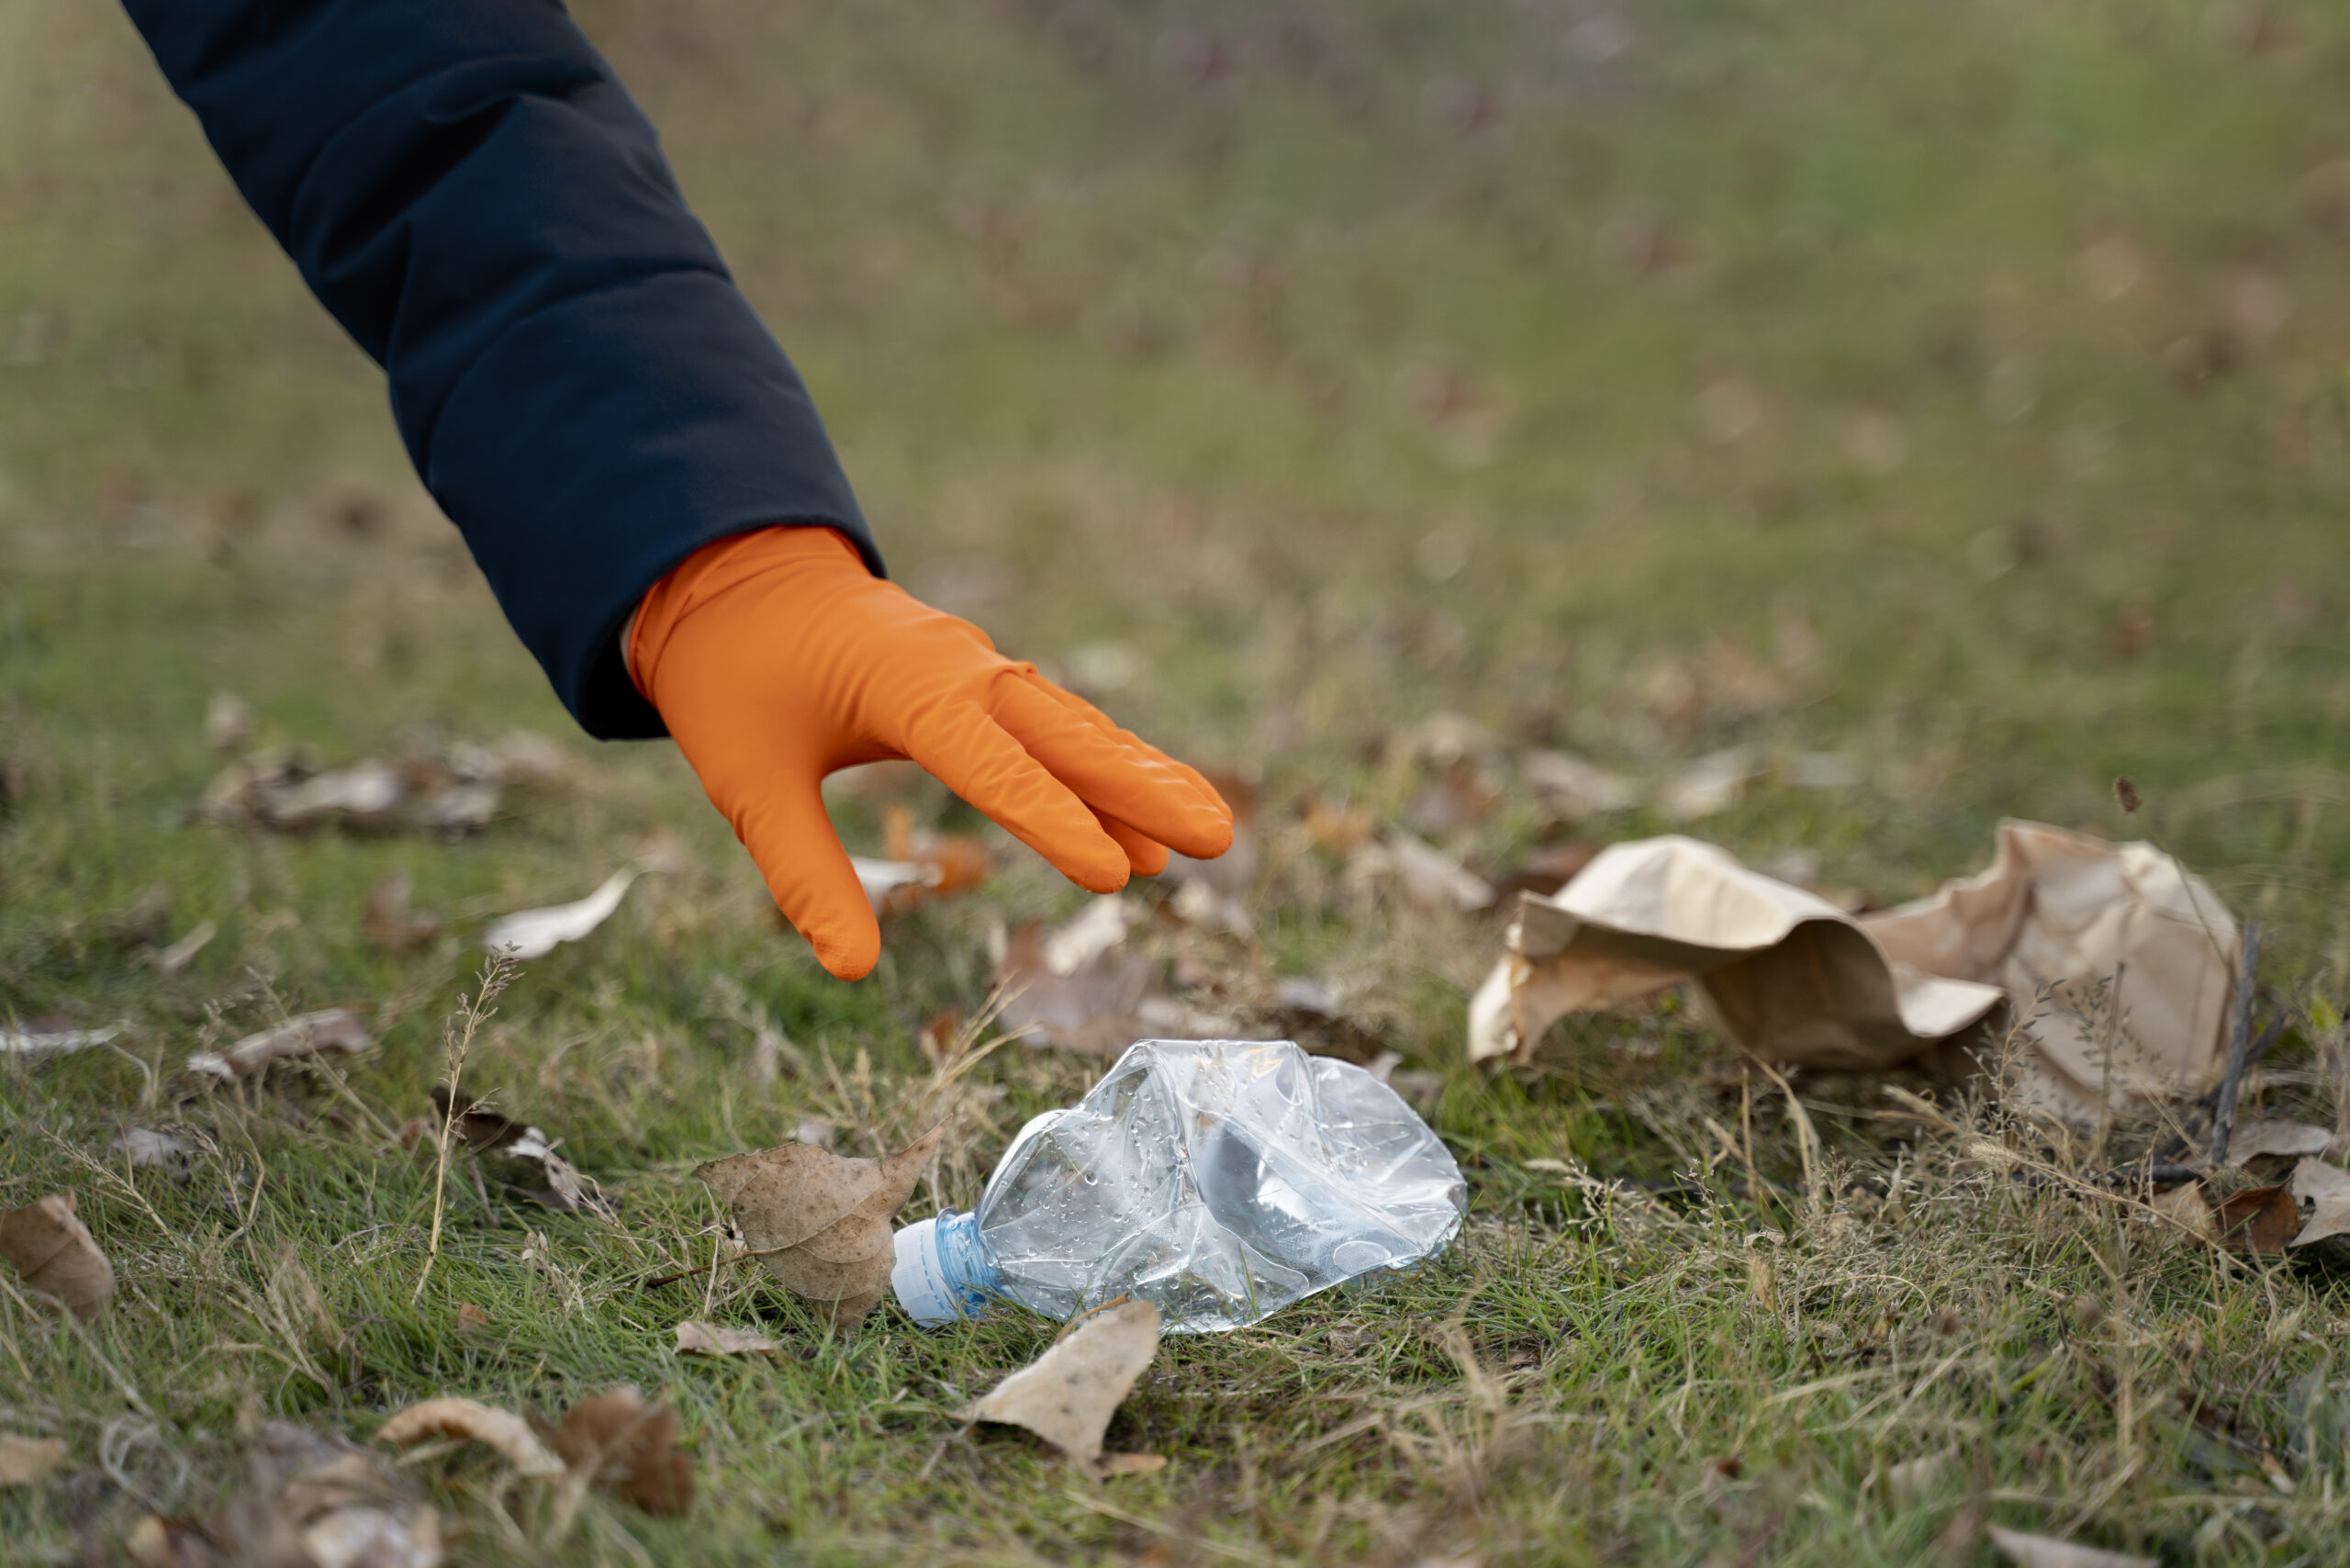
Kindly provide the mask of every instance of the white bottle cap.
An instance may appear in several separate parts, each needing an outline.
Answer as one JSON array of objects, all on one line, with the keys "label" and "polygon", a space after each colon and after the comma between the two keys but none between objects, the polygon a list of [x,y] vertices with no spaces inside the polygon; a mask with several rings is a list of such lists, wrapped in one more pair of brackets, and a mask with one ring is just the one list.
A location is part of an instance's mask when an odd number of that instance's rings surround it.
[{"label": "white bottle cap", "polygon": [[896,1231],[893,1239],[894,1262],[890,1281],[897,1301],[917,1325],[927,1327],[941,1327],[961,1319],[960,1292],[949,1285],[939,1258],[935,1218],[927,1218]]}]

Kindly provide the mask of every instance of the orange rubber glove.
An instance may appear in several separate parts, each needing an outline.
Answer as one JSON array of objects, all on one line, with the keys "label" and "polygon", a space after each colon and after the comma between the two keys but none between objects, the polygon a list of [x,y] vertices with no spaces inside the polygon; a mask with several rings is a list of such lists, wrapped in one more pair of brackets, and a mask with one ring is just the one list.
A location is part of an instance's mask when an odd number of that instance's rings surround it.
[{"label": "orange rubber glove", "polygon": [[1033,666],[1002,657],[979,628],[922,604],[895,585],[872,576],[849,543],[833,529],[773,527],[707,544],[656,585],[643,599],[628,636],[629,669],[762,872],[777,903],[834,976],[850,980],[868,973],[879,957],[878,924],[822,801],[821,779],[838,768],[889,758],[912,758],[1083,887],[1104,893],[1165,868],[1169,846],[1205,859],[1230,846],[1234,819],[1216,791],[1196,772],[1115,726],[1093,707],[1039,677]]}]

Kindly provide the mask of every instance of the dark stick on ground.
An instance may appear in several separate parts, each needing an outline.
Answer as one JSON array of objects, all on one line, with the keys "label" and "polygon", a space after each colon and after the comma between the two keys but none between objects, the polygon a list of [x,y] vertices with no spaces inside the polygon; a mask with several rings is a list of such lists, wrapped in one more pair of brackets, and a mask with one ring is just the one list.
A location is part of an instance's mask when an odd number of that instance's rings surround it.
[{"label": "dark stick on ground", "polygon": [[2227,1154],[2252,1037],[2251,1024],[2256,988],[2261,931],[2255,924],[2246,923],[2242,935],[2242,957],[2237,980],[2233,1023],[2225,1069],[2214,1109],[2210,1165],[2215,1170],[2222,1167]]}]

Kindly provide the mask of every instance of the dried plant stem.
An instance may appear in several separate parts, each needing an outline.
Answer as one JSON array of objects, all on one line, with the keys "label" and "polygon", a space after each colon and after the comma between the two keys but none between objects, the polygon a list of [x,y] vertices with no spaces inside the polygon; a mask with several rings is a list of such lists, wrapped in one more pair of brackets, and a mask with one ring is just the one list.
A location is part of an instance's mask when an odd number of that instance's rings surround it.
[{"label": "dried plant stem", "polygon": [[445,1213],[445,1187],[455,1121],[465,1107],[458,1093],[463,1068],[481,1024],[496,1011],[491,1005],[520,972],[510,953],[492,952],[480,973],[476,992],[470,999],[460,995],[457,1012],[443,1024],[447,1062],[444,1117],[438,1135],[432,1216],[426,1261],[410,1299],[420,1300],[436,1261]]},{"label": "dried plant stem", "polygon": [[2258,924],[2246,922],[2241,936],[2241,958],[2234,1002],[2232,1027],[2224,1073],[2213,1114],[2212,1135],[2209,1164],[2215,1171],[2223,1166],[2227,1155],[2252,1037],[2251,1027],[2262,935]]}]

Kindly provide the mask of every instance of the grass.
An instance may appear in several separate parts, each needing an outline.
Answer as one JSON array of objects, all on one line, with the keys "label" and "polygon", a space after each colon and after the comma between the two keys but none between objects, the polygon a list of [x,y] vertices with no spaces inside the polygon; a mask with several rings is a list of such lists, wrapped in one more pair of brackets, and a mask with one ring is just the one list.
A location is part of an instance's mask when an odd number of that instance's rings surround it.
[{"label": "grass", "polygon": [[[341,757],[566,722],[397,454],[376,383],[252,224],[118,16],[50,0],[0,2],[0,1018],[130,1025],[117,1048],[0,1071],[0,1203],[70,1189],[121,1276],[116,1305],[84,1334],[0,1297],[0,1427],[65,1439],[63,1479],[0,1493],[0,1559],[103,1557],[143,1513],[206,1510],[238,1484],[241,1410],[365,1438],[392,1407],[442,1391],[545,1412],[625,1380],[678,1408],[703,1496],[682,1523],[592,1506],[561,1544],[506,1526],[463,1455],[424,1467],[469,1561],[1833,1562],[1992,1561],[1976,1518],[2198,1562],[2338,1561],[2347,1474],[2295,1400],[2337,1372],[2341,1291],[2321,1264],[2249,1268],[2181,1241],[2116,1201],[2016,1177],[2032,1140],[1965,1105],[1939,1131],[1863,1081],[1799,1083],[1840,1166],[1827,1212],[1742,1200],[1702,1121],[1751,1115],[1762,1173],[1800,1185],[1785,1105],[1678,1012],[1568,1026],[1533,1073],[1486,1080],[1459,1061],[1462,1004],[1498,930],[1360,890],[1298,825],[1308,795],[1399,821],[1430,778],[1402,737],[1434,712],[1645,773],[1751,743],[1775,770],[1703,833],[1756,858],[1803,850],[1825,884],[1894,901],[1984,860],[2001,813],[2156,835],[2266,927],[2277,1004],[2300,1022],[2256,1100],[2333,1118],[2325,1055],[2350,968],[2342,510],[2350,495],[2350,26],[2329,6],[2007,1],[1821,11],[1728,0],[1640,6],[1239,6],[587,4],[580,14],[659,121],[687,188],[816,389],[900,577],[1062,673],[1124,671],[1100,693],[1123,722],[1262,786],[1254,938],[1153,937],[1243,1000],[1273,975],[1356,980],[1383,1042],[1447,1084],[1432,1117],[1471,1175],[1472,1226],[1446,1261],[1371,1295],[1317,1298],[1243,1334],[1169,1343],[1110,1435],[1172,1463],[1093,1489],[1016,1432],[963,1432],[951,1413],[1051,1334],[1015,1316],[924,1336],[888,1311],[836,1338],[744,1271],[648,1294],[644,1276],[710,1260],[722,1229],[690,1167],[829,1117],[860,1152],[890,1139],[932,1071],[915,1031],[986,996],[990,928],[1068,913],[1077,896],[1004,845],[987,890],[898,922],[873,981],[834,985],[772,921],[756,880],[670,750],[567,743],[576,776],[471,838],[266,835],[194,824],[214,689],[251,700],[261,734]],[[621,1201],[612,1223],[553,1216],[451,1168],[439,1256],[422,1291],[435,1171],[389,1134],[422,1114],[488,917],[581,894],[658,832],[677,853],[595,938],[528,966],[481,1032],[465,1069]],[[910,1212],[969,1202],[1013,1127],[1086,1086],[1096,1064],[1006,1047],[970,1078],[952,1155]],[[299,1073],[183,1102],[179,1062],[294,1010],[357,1006],[379,1040],[338,1082]],[[367,890],[400,870],[453,935],[393,954],[361,931]],[[683,1316],[767,1326],[790,1346],[774,1361],[692,1364],[666,1350]],[[1516,787],[1453,846],[1502,868],[1550,830]],[[106,1149],[126,1125],[201,1137],[184,1169],[126,1169]],[[1708,1195],[1666,1206],[1593,1191],[1576,1172],[1660,1178],[1695,1169]],[[883,790],[838,796],[854,847],[878,846]],[[1794,788],[1795,756],[1855,758],[1852,788]],[[145,954],[208,919],[219,935],[176,974]],[[1949,1451],[1931,1483],[1896,1489],[1893,1465]],[[790,1042],[771,1083],[751,1068],[760,1031]],[[2132,824],[2108,794],[2126,770],[2149,801]],[[160,887],[160,928],[126,917]]]}]

